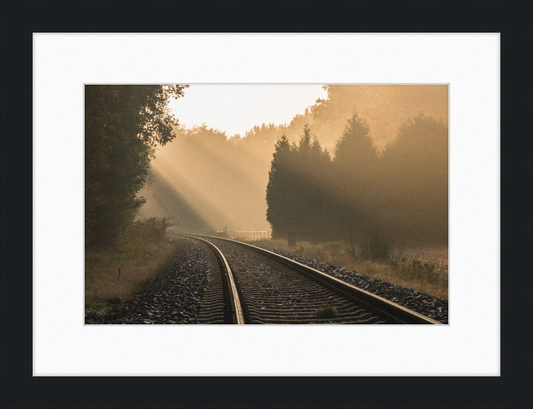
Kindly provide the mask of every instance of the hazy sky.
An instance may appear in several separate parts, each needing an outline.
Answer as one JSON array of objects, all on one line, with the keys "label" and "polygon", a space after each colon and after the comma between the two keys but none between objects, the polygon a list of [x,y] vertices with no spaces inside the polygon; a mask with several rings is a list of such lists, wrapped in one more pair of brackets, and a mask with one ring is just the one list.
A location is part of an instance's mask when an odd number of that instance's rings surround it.
[{"label": "hazy sky", "polygon": [[181,124],[189,128],[206,123],[208,127],[225,131],[228,137],[237,134],[243,135],[256,125],[272,123],[279,125],[290,122],[296,114],[303,114],[306,107],[313,105],[318,98],[326,99],[327,95],[326,91],[321,88],[323,84],[192,84],[185,91],[184,97],[177,100],[171,99],[170,105]]}]

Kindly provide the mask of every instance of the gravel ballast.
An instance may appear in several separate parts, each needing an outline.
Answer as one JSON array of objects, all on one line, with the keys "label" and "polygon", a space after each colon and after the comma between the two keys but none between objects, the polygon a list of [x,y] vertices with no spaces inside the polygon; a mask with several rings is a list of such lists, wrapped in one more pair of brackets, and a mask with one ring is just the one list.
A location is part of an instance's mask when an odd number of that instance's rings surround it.
[{"label": "gravel ballast", "polygon": [[384,298],[443,323],[448,324],[448,301],[434,296],[377,279],[372,278],[362,274],[342,268],[323,263],[305,256],[299,255],[286,251],[251,243],[247,243],[270,251],[281,255],[322,272]]},{"label": "gravel ballast", "polygon": [[[191,324],[195,323],[205,289],[209,282],[211,271],[209,260],[209,250],[204,246],[193,240],[182,238],[175,238],[176,248],[175,255],[169,266],[162,272],[146,292],[135,297],[131,302],[123,303],[117,300],[109,314],[102,318],[94,317],[86,318],[86,323],[101,324]],[[114,300],[109,300],[112,305]]]}]

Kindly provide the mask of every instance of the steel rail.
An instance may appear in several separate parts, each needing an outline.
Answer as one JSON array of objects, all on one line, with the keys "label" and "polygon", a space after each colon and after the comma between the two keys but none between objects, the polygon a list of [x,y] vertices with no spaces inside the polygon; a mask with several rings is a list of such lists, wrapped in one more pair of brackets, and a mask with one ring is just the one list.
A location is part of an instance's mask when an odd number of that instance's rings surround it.
[{"label": "steel rail", "polygon": [[239,324],[245,324],[243,312],[240,301],[238,292],[233,275],[230,267],[225,257],[221,251],[212,243],[195,235],[180,234],[180,236],[188,237],[206,243],[213,250],[219,261],[220,265],[228,284],[230,298],[232,302],[231,308],[232,308],[234,323]]},{"label": "steel rail", "polygon": [[354,286],[313,268],[273,252],[245,243],[221,237],[193,234],[195,235],[188,235],[192,238],[199,238],[198,236],[214,239],[224,240],[230,242],[252,249],[261,254],[267,255],[271,258],[280,262],[290,268],[298,271],[319,281],[326,286],[342,293],[350,298],[354,298],[394,318],[403,323],[410,324],[424,324],[443,325],[443,323],[438,321],[379,296]]}]

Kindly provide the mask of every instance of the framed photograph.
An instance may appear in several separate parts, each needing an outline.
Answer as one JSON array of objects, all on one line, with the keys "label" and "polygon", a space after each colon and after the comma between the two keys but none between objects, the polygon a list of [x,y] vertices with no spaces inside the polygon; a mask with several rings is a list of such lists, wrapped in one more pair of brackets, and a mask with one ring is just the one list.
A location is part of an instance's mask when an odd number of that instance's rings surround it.
[{"label": "framed photograph", "polygon": [[[531,401],[531,78],[531,4],[516,2],[437,3],[431,2],[136,2],[104,3],[2,2],[2,388],[2,407],[400,407],[411,406],[438,407],[521,407]],[[85,164],[86,86],[109,85],[192,84],[242,86],[276,84],[442,85],[448,89],[448,161],[449,323],[435,326],[354,326],[86,325],[84,258],[86,239]]]}]

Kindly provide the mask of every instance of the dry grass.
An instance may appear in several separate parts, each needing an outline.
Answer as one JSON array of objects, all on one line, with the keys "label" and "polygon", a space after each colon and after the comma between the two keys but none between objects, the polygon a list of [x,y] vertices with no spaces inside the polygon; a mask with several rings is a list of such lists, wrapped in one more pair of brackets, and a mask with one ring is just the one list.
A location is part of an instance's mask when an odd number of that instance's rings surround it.
[{"label": "dry grass", "polygon": [[[119,297],[125,301],[129,300],[155,277],[159,271],[170,263],[175,246],[167,240],[143,242],[134,243],[115,251],[106,250],[95,252],[87,252],[85,256],[85,300],[86,308],[95,308],[99,305],[106,303],[108,299]],[[119,278],[119,267],[122,272]]]},{"label": "dry grass", "polygon": [[417,257],[427,262],[432,262],[443,268],[448,269],[448,248],[415,248],[413,249],[408,249],[403,251],[403,254],[408,257],[417,258]]},{"label": "dry grass", "polygon": [[340,242],[332,242],[315,245],[305,242],[298,243],[296,247],[289,248],[286,240],[262,240],[255,243],[299,254],[333,265],[356,271],[367,276],[389,282],[448,300],[448,249],[395,249],[388,260],[379,261],[365,260],[357,256],[357,248]]}]

